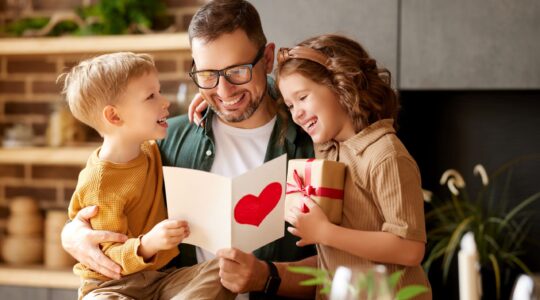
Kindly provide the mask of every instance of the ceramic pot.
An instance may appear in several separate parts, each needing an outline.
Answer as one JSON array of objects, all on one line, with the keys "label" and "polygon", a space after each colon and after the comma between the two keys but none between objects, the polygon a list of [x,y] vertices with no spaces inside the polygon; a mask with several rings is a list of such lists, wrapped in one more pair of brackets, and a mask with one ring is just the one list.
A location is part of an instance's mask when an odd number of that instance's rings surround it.
[{"label": "ceramic pot", "polygon": [[43,257],[43,239],[40,237],[16,236],[6,236],[4,240],[2,252],[4,259],[7,263],[19,265],[25,265],[38,263],[42,261]]},{"label": "ceramic pot", "polygon": [[67,211],[61,210],[50,210],[46,212],[45,225],[45,239],[47,242],[54,241],[59,241],[61,232],[65,224],[68,219]]},{"label": "ceramic pot", "polygon": [[10,209],[10,213],[12,216],[15,215],[28,215],[35,214],[39,213],[39,208],[38,204],[33,198],[29,197],[25,197],[21,196],[22,197],[17,197],[11,200]]},{"label": "ceramic pot", "polygon": [[24,214],[14,214],[9,217],[7,221],[7,231],[9,235],[26,236],[40,236],[42,232],[43,228],[43,217],[39,214]]},{"label": "ceramic pot", "polygon": [[63,269],[72,268],[75,263],[76,263],[75,259],[70,256],[62,247],[60,241],[56,242],[45,242],[44,263],[47,268]]}]

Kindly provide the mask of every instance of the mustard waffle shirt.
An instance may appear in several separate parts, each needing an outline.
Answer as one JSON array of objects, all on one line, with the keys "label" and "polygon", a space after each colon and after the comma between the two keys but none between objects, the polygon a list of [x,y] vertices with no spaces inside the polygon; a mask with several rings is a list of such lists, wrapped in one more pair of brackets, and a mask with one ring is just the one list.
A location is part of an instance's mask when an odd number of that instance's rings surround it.
[{"label": "mustard waffle shirt", "polygon": [[[80,209],[93,205],[99,206],[98,214],[90,220],[92,228],[96,230],[106,230],[126,234],[129,239],[124,243],[104,243],[100,245],[103,252],[110,258],[122,267],[122,275],[126,275],[143,270],[157,270],[164,266],[179,253],[177,247],[164,251],[160,251],[149,261],[145,262],[143,258],[137,254],[142,235],[148,232],[158,223],[167,218],[163,195],[162,165],[159,150],[154,140],[142,144],[139,156],[133,160],[127,163],[118,164],[100,160],[98,156],[100,147],[89,157],[85,168],[80,172],[76,189],[72,197],[68,211],[70,220],[74,218]],[[74,273],[85,279],[110,280],[110,278],[93,271],[83,264],[79,263],[74,266]]]}]

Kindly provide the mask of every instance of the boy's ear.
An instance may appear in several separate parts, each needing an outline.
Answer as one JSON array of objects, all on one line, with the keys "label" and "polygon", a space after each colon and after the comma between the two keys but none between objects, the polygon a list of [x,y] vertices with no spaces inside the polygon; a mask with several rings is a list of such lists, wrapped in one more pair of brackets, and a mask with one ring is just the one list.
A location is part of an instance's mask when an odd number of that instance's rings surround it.
[{"label": "boy's ear", "polygon": [[119,115],[116,107],[111,105],[108,105],[104,107],[103,112],[103,116],[107,123],[112,124],[110,125],[118,126],[122,124],[122,121]]}]

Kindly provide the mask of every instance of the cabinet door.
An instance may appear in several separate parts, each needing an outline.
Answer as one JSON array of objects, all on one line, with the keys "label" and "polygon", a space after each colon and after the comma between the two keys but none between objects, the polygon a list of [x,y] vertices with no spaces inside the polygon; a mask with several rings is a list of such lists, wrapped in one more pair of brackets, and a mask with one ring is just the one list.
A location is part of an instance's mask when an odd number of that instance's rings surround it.
[{"label": "cabinet door", "polygon": [[366,49],[380,64],[391,71],[395,82],[397,66],[397,34],[398,0],[385,1],[375,0],[341,0],[337,1],[319,0],[252,0],[251,2],[257,9],[261,17],[263,28],[268,40],[276,43],[276,48],[283,47],[292,47],[297,43],[312,36],[329,33],[336,33],[346,35],[360,42]]},{"label": "cabinet door", "polygon": [[0,286],[0,299],[21,300],[48,300],[48,294],[47,289],[43,288],[36,288],[13,286]]},{"label": "cabinet door", "polygon": [[407,89],[540,89],[540,4],[538,0],[421,0],[406,0],[401,2],[401,25],[400,88]]}]

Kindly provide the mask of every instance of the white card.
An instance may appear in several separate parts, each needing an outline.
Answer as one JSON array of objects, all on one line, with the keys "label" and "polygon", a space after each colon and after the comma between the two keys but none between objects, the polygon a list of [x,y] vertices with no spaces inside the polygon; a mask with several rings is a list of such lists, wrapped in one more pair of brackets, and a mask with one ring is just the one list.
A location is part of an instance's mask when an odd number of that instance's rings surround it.
[{"label": "white card", "polygon": [[286,185],[286,156],[285,154],[241,175],[231,178],[197,170],[173,167],[163,167],[163,171],[168,213],[169,219],[179,219],[188,221],[191,232],[189,237],[183,240],[183,243],[193,244],[213,253],[222,248],[236,248],[248,253],[284,236],[284,200]]}]

